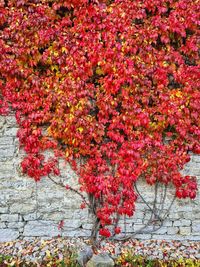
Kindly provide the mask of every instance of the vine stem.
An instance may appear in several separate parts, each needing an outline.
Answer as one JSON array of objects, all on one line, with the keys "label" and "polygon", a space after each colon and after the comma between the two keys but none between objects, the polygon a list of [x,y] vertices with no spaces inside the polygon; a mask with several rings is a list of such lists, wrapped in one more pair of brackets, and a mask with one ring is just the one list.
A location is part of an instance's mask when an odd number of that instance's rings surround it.
[{"label": "vine stem", "polygon": [[[142,233],[143,234],[149,234],[157,231],[162,227],[167,216],[176,198],[175,194],[170,204],[163,217],[160,216],[164,208],[164,203],[166,199],[167,190],[167,186],[165,186],[164,196],[162,197],[161,210],[160,212],[159,210],[159,216],[156,212],[157,195],[158,189],[158,183],[155,189],[155,196],[153,206],[153,208],[150,206],[140,193],[138,189],[136,183],[135,186],[136,191],[143,201],[148,207],[151,212],[152,212],[151,216],[147,223],[133,234],[127,236],[125,233],[125,236],[117,238],[118,237],[114,237],[113,239],[119,241],[125,241],[131,238],[132,238],[138,234]],[[160,224],[158,227],[148,231],[144,231],[145,229],[153,223],[154,223],[159,220]],[[155,221],[152,216],[154,213],[155,219]]]},{"label": "vine stem", "polygon": [[68,185],[64,185],[63,183],[55,181],[52,177],[51,178],[49,174],[48,177],[54,184],[55,184],[63,188],[68,189],[81,197],[84,203],[90,208],[91,208],[89,204],[86,199],[86,197],[85,197],[79,192],[75,189]]}]

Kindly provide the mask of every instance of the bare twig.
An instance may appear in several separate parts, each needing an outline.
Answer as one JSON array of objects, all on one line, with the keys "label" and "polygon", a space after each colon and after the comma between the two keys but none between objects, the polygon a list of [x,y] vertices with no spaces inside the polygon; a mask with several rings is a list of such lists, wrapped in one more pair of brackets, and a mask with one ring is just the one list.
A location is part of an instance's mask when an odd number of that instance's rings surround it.
[{"label": "bare twig", "polygon": [[90,206],[87,201],[85,197],[79,192],[75,189],[68,185],[67,186],[60,182],[55,181],[52,177],[51,178],[49,174],[48,177],[54,184],[55,184],[61,187],[66,189],[66,188],[80,196],[86,205],[90,208]]}]

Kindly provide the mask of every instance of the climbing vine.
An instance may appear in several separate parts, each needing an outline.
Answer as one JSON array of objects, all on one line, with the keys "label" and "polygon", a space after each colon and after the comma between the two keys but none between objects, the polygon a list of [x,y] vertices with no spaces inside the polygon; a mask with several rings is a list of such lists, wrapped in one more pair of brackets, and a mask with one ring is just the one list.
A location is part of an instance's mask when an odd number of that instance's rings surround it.
[{"label": "climbing vine", "polygon": [[[180,171],[190,159],[189,151],[200,154],[200,96],[198,31],[199,1],[189,0],[113,0],[96,1],[82,0],[26,0],[0,0],[0,114],[7,114],[10,107],[14,110],[20,128],[17,134],[21,145],[27,154],[21,162],[22,171],[37,181],[51,173],[59,176],[58,159],[62,157],[69,162],[78,175],[81,195],[87,194],[87,198],[83,197],[81,207],[87,206],[96,218],[92,235],[96,238],[98,229],[101,236],[109,237],[120,232],[117,222],[120,216],[133,216],[138,193],[135,186],[138,179],[145,179],[149,185],[163,184],[165,186],[174,185],[176,198],[195,198],[197,189],[196,177],[182,175]],[[45,150],[54,150],[54,156],[46,159],[44,155]],[[65,187],[69,190],[74,190],[66,181]],[[113,233],[110,229],[109,225],[116,225]]]}]

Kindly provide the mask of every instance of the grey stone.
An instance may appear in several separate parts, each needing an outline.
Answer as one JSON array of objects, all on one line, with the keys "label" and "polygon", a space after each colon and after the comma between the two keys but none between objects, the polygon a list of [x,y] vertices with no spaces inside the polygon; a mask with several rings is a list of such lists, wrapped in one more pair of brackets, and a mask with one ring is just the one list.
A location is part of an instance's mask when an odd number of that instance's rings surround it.
[{"label": "grey stone", "polygon": [[174,222],[173,226],[190,226],[191,224],[191,220],[180,219],[180,220]]},{"label": "grey stone", "polygon": [[134,232],[139,231],[146,225],[144,224],[139,224],[135,223],[133,228],[134,230]]},{"label": "grey stone", "polygon": [[69,228],[62,232],[62,236],[65,237],[89,237],[91,235],[91,231],[89,230],[79,229],[81,228],[75,229]]},{"label": "grey stone", "polygon": [[9,127],[15,127],[16,125],[16,120],[14,115],[12,116],[11,114],[10,116],[6,116],[6,125]]},{"label": "grey stone", "polygon": [[180,227],[179,230],[180,235],[185,235],[183,236],[187,235],[190,235],[191,233],[191,227]]},{"label": "grey stone", "polygon": [[35,213],[29,213],[31,214],[27,214],[23,216],[23,220],[26,221],[32,221],[37,219],[37,214]]},{"label": "grey stone", "polygon": [[1,163],[0,161],[0,179],[5,178],[3,179],[8,178],[9,178],[13,177],[14,171],[13,165],[12,162],[7,162]]},{"label": "grey stone", "polygon": [[10,136],[15,137],[19,128],[13,127],[11,128],[7,128],[4,133],[6,136]]},{"label": "grey stone", "polygon": [[39,221],[30,221],[25,225],[23,235],[28,237],[29,236],[36,237],[40,237],[44,236],[51,237],[57,236],[61,233],[60,232],[58,229],[58,224],[54,223],[56,222],[46,221],[41,221],[37,220]]},{"label": "grey stone", "polygon": [[6,224],[3,222],[1,222],[0,225],[0,229],[6,228]]},{"label": "grey stone", "polygon": [[112,267],[114,266],[114,262],[112,258],[111,258],[106,254],[100,253],[102,254],[95,255],[90,259],[86,265],[86,267]]},{"label": "grey stone", "polygon": [[162,227],[153,233],[160,234],[166,234],[168,229],[169,228],[162,226],[164,227]]},{"label": "grey stone", "polygon": [[0,116],[0,129],[4,127],[3,126],[5,123],[5,117],[4,116]]},{"label": "grey stone", "polygon": [[179,229],[178,227],[168,227],[167,232],[169,235],[173,235],[178,233]]},{"label": "grey stone", "polygon": [[15,203],[11,205],[10,208],[10,212],[24,214],[26,214],[34,212],[36,208],[36,203]]},{"label": "grey stone", "polygon": [[7,225],[8,229],[9,228],[15,229],[16,227],[16,229],[24,227],[25,223],[26,222],[8,222]]},{"label": "grey stone", "polygon": [[[0,214],[3,213],[8,213],[9,207],[7,206],[3,207],[5,206],[1,206],[0,208]],[[0,190],[0,192],[1,192],[1,191]],[[0,204],[1,205],[1,202]],[[0,220],[1,220],[1,219],[0,218]]]},{"label": "grey stone", "polygon": [[8,147],[4,146],[0,146],[0,159],[2,159],[6,158],[6,159],[14,156],[15,148],[14,146],[6,146]]},{"label": "grey stone", "polygon": [[0,137],[0,147],[7,146],[9,146],[13,144],[13,137],[9,137],[3,136],[4,137]]},{"label": "grey stone", "polygon": [[192,225],[192,232],[195,232],[200,233],[200,221],[198,220],[196,221],[194,221]]},{"label": "grey stone", "polygon": [[145,240],[151,239],[151,234],[137,234],[133,236],[135,237],[134,238],[138,239]]},{"label": "grey stone", "polygon": [[83,223],[82,225],[83,229],[90,230],[91,230],[93,225],[91,224],[93,223]]},{"label": "grey stone", "polygon": [[19,237],[19,231],[12,229],[0,229],[0,242],[7,242],[15,240]]},{"label": "grey stone", "polygon": [[93,254],[93,249],[92,251],[91,247],[87,246],[86,245],[83,249],[78,252],[77,260],[81,267],[82,266],[84,267],[87,262],[92,258]]},{"label": "grey stone", "polygon": [[19,219],[19,215],[17,214],[2,214],[0,218],[1,221],[4,222],[17,222]]}]

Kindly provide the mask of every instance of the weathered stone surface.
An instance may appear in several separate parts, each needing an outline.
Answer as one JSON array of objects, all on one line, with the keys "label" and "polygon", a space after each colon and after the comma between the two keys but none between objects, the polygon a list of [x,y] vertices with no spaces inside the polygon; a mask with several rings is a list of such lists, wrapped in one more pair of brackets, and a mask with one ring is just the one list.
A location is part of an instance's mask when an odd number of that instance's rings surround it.
[{"label": "weathered stone surface", "polygon": [[7,146],[9,146],[13,144],[13,137],[12,137],[2,136],[4,137],[0,137],[0,147]]},{"label": "weathered stone surface", "polygon": [[14,168],[12,163],[10,162],[0,162],[1,167],[0,168],[0,179],[4,178],[8,179],[6,178],[12,178],[14,173]]},{"label": "weathered stone surface", "polygon": [[37,219],[37,217],[38,217],[36,212],[34,213],[30,213],[26,215],[23,216],[23,220],[26,221],[32,221]]},{"label": "weathered stone surface", "polygon": [[0,218],[1,221],[4,222],[17,222],[19,219],[19,215],[17,214],[2,214]]},{"label": "weathered stone surface", "polygon": [[13,146],[1,146],[0,144],[0,159],[2,159],[6,158],[6,159],[14,156],[15,147]]},{"label": "weathered stone surface", "polygon": [[0,242],[7,242],[12,241],[18,238],[19,236],[19,231],[12,229],[0,229]]},{"label": "weathered stone surface", "polygon": [[86,265],[86,267],[112,267],[114,266],[114,262],[112,258],[111,258],[106,254],[97,254],[99,255],[94,255],[88,262]]},{"label": "weathered stone surface", "polygon": [[5,121],[5,117],[1,116],[0,117],[0,129],[3,128],[3,124],[4,126],[6,119]]},{"label": "weathered stone surface", "polygon": [[89,230],[87,230],[79,228],[75,229],[75,227],[72,231],[72,228],[64,228],[67,230],[62,231],[62,236],[65,237],[89,237],[91,235],[91,231]]},{"label": "weathered stone surface", "polygon": [[[6,213],[8,213],[9,208],[7,207],[9,206],[1,206],[0,208],[0,214]],[[0,204],[1,205],[1,202]],[[2,215],[0,215],[0,216],[1,216]],[[1,220],[1,219],[0,218],[0,220]]]},{"label": "weathered stone surface", "polygon": [[1,222],[0,225],[0,229],[6,228],[6,226],[5,222]]},{"label": "weathered stone surface", "polygon": [[180,227],[179,230],[180,235],[182,235],[187,236],[191,234],[191,227]]},{"label": "weathered stone surface", "polygon": [[167,234],[172,235],[174,235],[178,233],[179,232],[179,228],[177,227],[168,227],[167,230]]},{"label": "weathered stone surface", "polygon": [[35,203],[31,202],[33,203],[15,203],[10,206],[10,212],[13,213],[17,212],[18,213],[22,214],[26,214],[34,212],[36,210],[36,202],[34,201]]},{"label": "weathered stone surface", "polygon": [[197,220],[193,222],[192,227],[192,231],[198,233],[200,233],[200,220]]},{"label": "weathered stone surface", "polygon": [[26,222],[9,222],[11,223],[7,223],[7,227],[9,228],[16,229],[24,227],[25,223]]},{"label": "weathered stone surface", "polygon": [[[18,229],[20,232],[20,237],[24,237],[31,238],[35,236],[46,238],[60,234],[67,237],[89,236],[92,227],[91,218],[87,210],[80,210],[81,198],[73,193],[57,186],[45,177],[37,184],[31,179],[22,174],[20,166],[21,159],[25,156],[24,150],[17,147],[19,143],[15,135],[18,128],[16,124],[14,116],[0,117],[0,219],[0,228],[6,230],[3,235],[12,233],[11,236],[18,235]],[[162,228],[157,232],[149,234],[137,234],[135,237],[139,239],[174,239],[181,240],[185,239],[192,240],[200,240],[200,193],[198,193],[197,198],[192,201],[188,199],[182,200],[176,200],[168,217]],[[150,214],[146,205],[142,202],[140,197],[136,206],[136,210],[133,218],[122,218],[119,222],[123,234],[125,231],[124,223],[125,221],[127,234],[133,233],[141,228],[147,222]],[[78,179],[68,164],[66,164],[63,160],[59,160],[59,165],[61,169],[61,178],[55,178],[63,180],[64,184],[69,184],[76,188]],[[194,154],[191,160],[183,171],[189,175],[197,175],[199,185],[200,187],[200,156]],[[154,197],[153,188],[144,183],[141,179],[138,183],[139,192],[145,192],[145,198],[150,201],[151,205]],[[58,224],[60,220],[64,220],[64,226],[62,232],[58,230]],[[168,195],[166,198],[168,205],[171,199]],[[50,151],[45,154],[50,157]],[[175,192],[169,188],[170,193]]]},{"label": "weathered stone surface", "polygon": [[180,220],[174,222],[173,226],[190,226],[191,224],[191,220],[180,219]]},{"label": "weathered stone surface", "polygon": [[28,236],[39,237],[45,236],[52,237],[57,236],[61,233],[60,232],[58,229],[58,224],[54,223],[50,221],[41,221],[37,220],[39,221],[30,221],[25,225],[24,232],[23,231],[24,236]]},{"label": "weathered stone surface", "polygon": [[6,136],[11,136],[15,137],[19,128],[13,127],[11,128],[7,128],[4,133]]},{"label": "weathered stone surface", "polygon": [[92,251],[91,247],[87,246],[86,245],[83,249],[78,252],[77,260],[80,266],[83,267],[84,267],[87,262],[92,258],[93,254],[93,249]]}]

